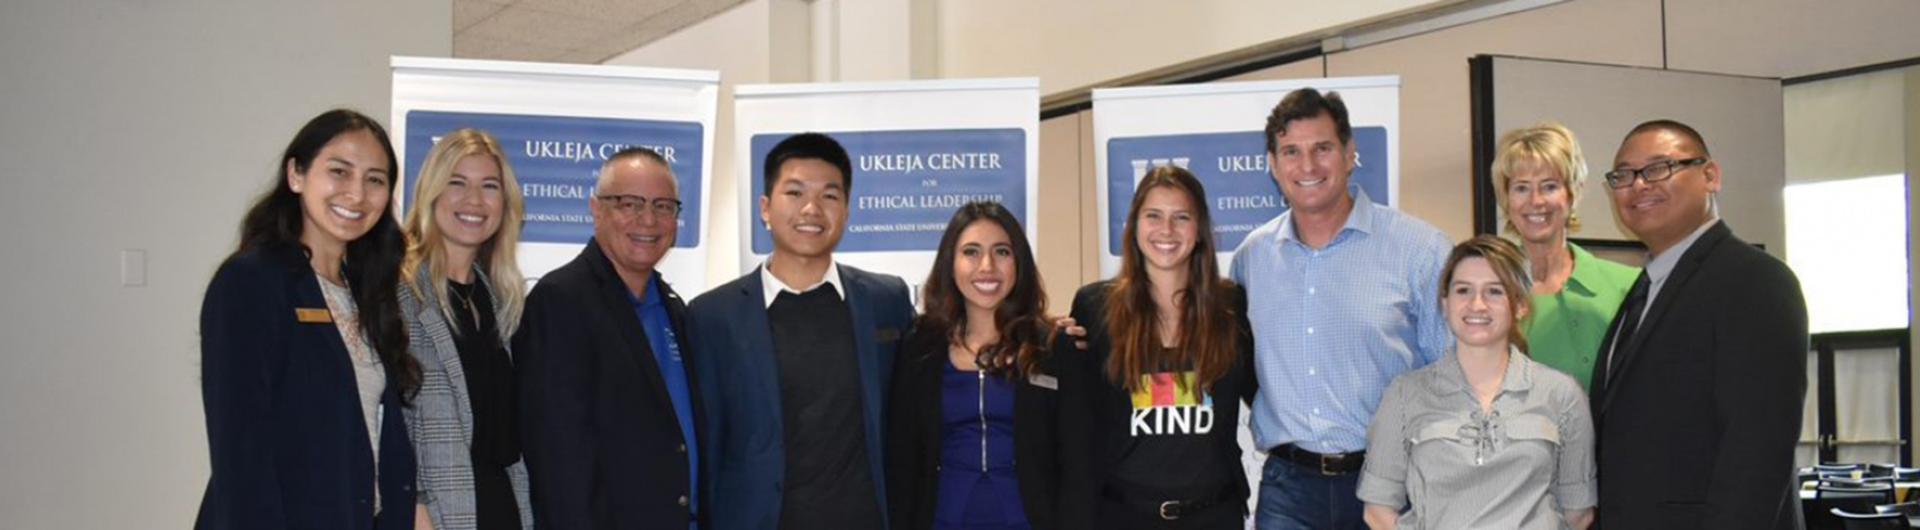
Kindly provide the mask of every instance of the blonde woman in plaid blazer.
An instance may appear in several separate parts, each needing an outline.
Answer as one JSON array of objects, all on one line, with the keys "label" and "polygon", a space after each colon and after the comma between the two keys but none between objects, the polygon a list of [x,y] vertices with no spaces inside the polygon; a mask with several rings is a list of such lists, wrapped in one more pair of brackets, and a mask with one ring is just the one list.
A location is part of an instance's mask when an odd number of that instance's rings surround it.
[{"label": "blonde woman in plaid blazer", "polygon": [[521,458],[510,338],[518,323],[525,293],[514,253],[524,209],[520,191],[497,140],[483,132],[464,128],[442,138],[427,155],[416,183],[405,226],[408,241],[403,284],[398,293],[410,337],[410,350],[423,367],[423,382],[405,417],[418,462],[418,502],[415,527],[446,530],[532,529],[527,470]]}]

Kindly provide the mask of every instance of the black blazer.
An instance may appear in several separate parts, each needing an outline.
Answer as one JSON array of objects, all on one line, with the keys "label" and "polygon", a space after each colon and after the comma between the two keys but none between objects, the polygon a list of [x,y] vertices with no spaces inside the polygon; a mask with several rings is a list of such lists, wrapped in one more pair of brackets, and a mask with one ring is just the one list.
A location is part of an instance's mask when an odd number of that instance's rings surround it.
[{"label": "black blazer", "polygon": [[[937,501],[943,428],[942,369],[949,364],[947,338],[916,328],[902,348],[893,380],[889,405],[888,481],[891,519],[896,530],[931,530]],[[1038,377],[1021,377],[1014,385],[1014,460],[1021,498],[1030,527],[1041,530],[1057,529],[1058,478],[1062,472],[1057,456],[1061,439],[1056,432],[1058,381],[1050,357],[1041,361]]]},{"label": "black blazer", "polygon": [[[1060,356],[1061,395],[1060,431],[1066,439],[1061,455],[1065,473],[1061,479],[1062,507],[1059,517],[1063,529],[1108,528],[1120,522],[1138,522],[1139,513],[1102,511],[1103,497],[1110,486],[1119,487],[1109,474],[1123,458],[1121,441],[1129,438],[1133,407],[1130,393],[1107,377],[1106,367],[1113,345],[1104,310],[1112,280],[1104,280],[1081,287],[1076,294],[1071,311],[1072,318],[1087,331],[1088,349]],[[1222,504],[1212,508],[1244,513],[1249,490],[1237,437],[1240,408],[1249,403],[1259,387],[1253,365],[1253,336],[1247,316],[1245,289],[1237,286],[1228,291],[1226,302],[1236,318],[1238,356],[1235,365],[1212,387],[1215,427],[1205,436],[1211,436],[1223,468]],[[1071,351],[1074,339],[1063,334],[1056,339],[1055,351]]]},{"label": "black blazer", "polygon": [[202,387],[212,471],[195,525],[196,529],[407,529],[413,527],[415,466],[396,384],[388,384],[382,397],[377,480],[382,511],[375,515],[376,469],[351,361],[337,325],[331,321],[296,315],[325,315],[328,306],[304,252],[296,247],[242,252],[223,263],[208,287],[200,314]]},{"label": "black blazer", "polygon": [[1797,529],[1802,524],[1794,467],[1794,446],[1800,433],[1809,342],[1806,306],[1796,277],[1783,263],[1735,237],[1722,222],[1704,232],[1683,254],[1631,340],[1615,352],[1620,368],[1605,378],[1607,349],[1627,311],[1620,309],[1596,359],[1592,406],[1596,426],[1599,491],[1598,523],[1608,529]]},{"label": "black blazer", "polygon": [[[516,359],[524,445],[536,523],[547,529],[628,529],[685,528],[691,517],[688,451],[672,403],[648,339],[623,284],[597,243],[590,240],[578,257],[541,278],[528,296],[521,323],[512,340]],[[687,353],[683,302],[663,280],[659,283],[681,351]],[[699,389],[693,374],[687,374],[696,433],[703,432]]]}]

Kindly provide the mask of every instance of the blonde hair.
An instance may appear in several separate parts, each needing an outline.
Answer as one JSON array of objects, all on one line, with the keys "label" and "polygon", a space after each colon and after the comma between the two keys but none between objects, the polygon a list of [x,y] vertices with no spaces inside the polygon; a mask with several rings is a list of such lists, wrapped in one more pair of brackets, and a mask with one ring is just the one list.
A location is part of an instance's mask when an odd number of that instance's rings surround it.
[{"label": "blonde hair", "polygon": [[413,200],[404,224],[407,245],[401,271],[407,287],[422,300],[428,299],[422,291],[420,275],[425,268],[426,284],[443,315],[450,320],[454,319],[447,295],[447,253],[443,236],[435,220],[435,203],[450,183],[455,165],[467,156],[488,156],[499,166],[502,180],[502,217],[498,231],[480,248],[475,260],[483,283],[492,295],[497,325],[502,341],[508,341],[517,327],[525,298],[523,277],[517,265],[516,249],[524,216],[524,201],[516,178],[497,139],[482,131],[469,128],[450,132],[439,140],[425,158],[413,188]]},{"label": "blonde hair", "polygon": [[[1529,127],[1508,132],[1499,140],[1491,169],[1495,192],[1501,209],[1506,211],[1508,188],[1511,178],[1521,171],[1532,169],[1551,169],[1561,175],[1568,198],[1567,229],[1575,232],[1582,226],[1575,206],[1587,176],[1588,168],[1578,141],[1570,130],[1557,122],[1545,121]],[[1503,227],[1509,234],[1517,231],[1508,213],[1509,217]]]}]

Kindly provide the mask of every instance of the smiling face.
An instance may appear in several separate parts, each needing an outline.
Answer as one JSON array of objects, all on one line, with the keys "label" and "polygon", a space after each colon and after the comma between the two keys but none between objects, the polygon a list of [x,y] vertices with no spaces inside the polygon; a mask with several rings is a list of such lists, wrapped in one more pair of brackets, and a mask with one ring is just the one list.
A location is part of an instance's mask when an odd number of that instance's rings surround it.
[{"label": "smiling face", "polygon": [[1510,298],[1511,288],[1503,283],[1486,258],[1474,256],[1461,259],[1454,269],[1445,292],[1445,304],[1448,324],[1458,342],[1464,345],[1479,347],[1499,347],[1507,342],[1516,320],[1525,317],[1525,307],[1514,309]]},{"label": "smiling face", "polygon": [[969,308],[990,311],[998,307],[1014,288],[1018,278],[1018,273],[1012,241],[1006,231],[993,221],[983,219],[972,222],[959,235],[953,255],[954,282]]},{"label": "smiling face", "polygon": [[286,161],[286,177],[293,192],[299,194],[303,217],[300,241],[310,249],[335,254],[343,251],[346,245],[366,234],[380,218],[391,199],[392,189],[388,154],[370,130],[360,129],[341,133],[326,144],[303,173],[292,160]]},{"label": "smiling face", "polygon": [[[590,201],[596,240],[623,277],[643,278],[648,275],[674,245],[678,227],[677,218],[656,213],[649,207],[641,207],[627,213],[608,201],[595,198]],[[603,178],[595,192],[597,197],[628,196],[643,198],[642,206],[660,198],[677,199],[677,188],[669,169],[650,159],[642,157],[625,157],[609,165],[610,177]]]},{"label": "smiling face", "polygon": [[810,158],[793,158],[782,162],[776,179],[766,194],[760,198],[760,218],[770,231],[776,253],[805,258],[828,258],[842,238],[849,208],[844,176],[839,169],[823,160]]},{"label": "smiling face", "polygon": [[1510,222],[1521,238],[1530,243],[1547,243],[1558,242],[1566,233],[1571,207],[1571,198],[1566,179],[1549,165],[1538,163],[1524,165],[1508,179],[1504,206]]},{"label": "smiling face", "polygon": [[436,226],[449,247],[458,247],[469,252],[475,252],[498,232],[502,222],[504,182],[499,165],[492,156],[483,153],[464,156],[456,163],[446,184],[433,206]]},{"label": "smiling face", "polygon": [[1332,213],[1349,204],[1348,183],[1354,167],[1355,147],[1351,142],[1342,142],[1334,119],[1324,112],[1315,117],[1291,121],[1276,137],[1275,151],[1268,154],[1270,170],[1293,211],[1311,214]]},{"label": "smiling face", "polygon": [[1164,271],[1176,271],[1186,269],[1199,236],[1194,201],[1186,192],[1171,186],[1158,186],[1149,190],[1142,201],[1138,215],[1133,221],[1136,225],[1136,245],[1144,256],[1144,260],[1149,268]]},{"label": "smiling face", "polygon": [[[1617,214],[1625,225],[1657,254],[1675,245],[1712,218],[1712,195],[1720,190],[1720,171],[1716,163],[1710,160],[1703,165],[1675,167],[1671,176],[1663,181],[1651,184],[1637,178],[1627,187],[1612,189],[1610,194]],[[1631,136],[1623,142],[1614,162],[1614,169],[1640,169],[1656,163],[1704,157],[1701,149],[1684,136],[1665,129],[1654,129]]]}]

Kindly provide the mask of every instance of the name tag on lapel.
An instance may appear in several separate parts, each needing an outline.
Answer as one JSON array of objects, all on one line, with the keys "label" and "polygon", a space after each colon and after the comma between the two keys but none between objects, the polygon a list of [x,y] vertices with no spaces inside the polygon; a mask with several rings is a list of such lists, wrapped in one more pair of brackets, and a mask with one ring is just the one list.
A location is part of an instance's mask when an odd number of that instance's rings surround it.
[{"label": "name tag on lapel", "polygon": [[315,324],[332,323],[333,319],[329,310],[324,308],[295,308],[294,311],[298,322]]},{"label": "name tag on lapel", "polygon": [[900,331],[895,328],[881,328],[876,331],[875,339],[879,342],[889,342],[898,340],[900,337]]},{"label": "name tag on lapel", "polygon": [[1034,386],[1051,390],[1059,390],[1059,384],[1057,378],[1053,376],[1042,374],[1034,374],[1029,377],[1029,382]]}]

